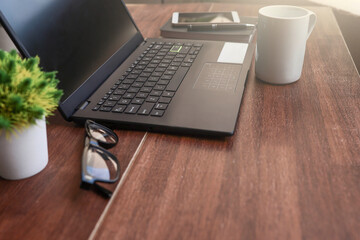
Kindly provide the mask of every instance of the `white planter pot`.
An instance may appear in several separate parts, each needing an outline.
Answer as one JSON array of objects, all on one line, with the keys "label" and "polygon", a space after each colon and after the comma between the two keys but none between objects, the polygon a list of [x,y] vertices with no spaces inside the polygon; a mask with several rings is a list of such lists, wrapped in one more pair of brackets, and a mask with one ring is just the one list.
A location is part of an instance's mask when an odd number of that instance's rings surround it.
[{"label": "white planter pot", "polygon": [[8,140],[3,132],[0,136],[0,176],[6,179],[12,180],[23,179],[35,175],[45,168],[48,162],[48,152],[47,143],[46,124],[45,119],[37,120],[36,125],[32,125],[28,128],[15,135],[13,135]]}]

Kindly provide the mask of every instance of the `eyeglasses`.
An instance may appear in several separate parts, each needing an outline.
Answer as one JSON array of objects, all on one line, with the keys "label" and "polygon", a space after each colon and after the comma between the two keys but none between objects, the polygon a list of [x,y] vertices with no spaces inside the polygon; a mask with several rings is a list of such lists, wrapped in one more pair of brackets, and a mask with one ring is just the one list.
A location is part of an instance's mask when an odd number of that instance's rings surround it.
[{"label": "eyeglasses", "polygon": [[112,192],[95,183],[97,182],[114,183],[119,179],[120,173],[120,166],[116,157],[108,151],[106,150],[116,145],[118,141],[118,137],[113,131],[106,127],[89,120],[85,121],[85,130],[86,130],[84,151],[82,157],[82,179],[81,188],[86,189],[90,189],[92,188],[97,192],[106,198],[111,198]]}]

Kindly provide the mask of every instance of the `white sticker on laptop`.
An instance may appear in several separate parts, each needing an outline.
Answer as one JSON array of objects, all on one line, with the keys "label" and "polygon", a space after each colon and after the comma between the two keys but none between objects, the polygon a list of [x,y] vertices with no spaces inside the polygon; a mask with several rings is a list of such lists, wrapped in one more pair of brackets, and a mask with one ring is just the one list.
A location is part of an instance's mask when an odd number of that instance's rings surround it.
[{"label": "white sticker on laptop", "polygon": [[217,62],[224,63],[229,63],[242,64],[244,60],[248,46],[248,44],[246,43],[240,43],[226,42],[223,47],[218,59]]}]

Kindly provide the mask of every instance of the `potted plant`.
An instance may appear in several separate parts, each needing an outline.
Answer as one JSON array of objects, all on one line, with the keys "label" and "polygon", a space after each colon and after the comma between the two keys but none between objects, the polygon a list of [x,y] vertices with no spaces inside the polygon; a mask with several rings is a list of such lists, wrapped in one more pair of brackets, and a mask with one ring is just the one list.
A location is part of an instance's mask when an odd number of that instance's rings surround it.
[{"label": "potted plant", "polygon": [[48,161],[47,140],[45,118],[50,115],[55,110],[62,95],[62,91],[56,88],[59,81],[56,78],[56,72],[43,72],[39,66],[39,57],[25,59],[21,59],[15,50],[8,52],[0,50],[0,176],[6,179],[20,179],[29,177],[39,172],[46,166]]}]

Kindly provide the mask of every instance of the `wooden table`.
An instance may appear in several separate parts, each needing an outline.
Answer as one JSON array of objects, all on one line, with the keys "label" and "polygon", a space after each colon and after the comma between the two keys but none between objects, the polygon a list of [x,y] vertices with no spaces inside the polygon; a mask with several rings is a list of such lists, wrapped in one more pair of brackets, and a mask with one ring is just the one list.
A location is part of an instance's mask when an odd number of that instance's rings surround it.
[{"label": "wooden table", "polygon": [[[111,151],[120,159],[123,175],[112,199],[108,201],[93,192],[80,189],[80,162],[84,139],[84,129],[64,121],[58,113],[51,118],[48,126],[49,164],[40,174],[25,180],[17,181],[0,180],[0,239],[149,239],[360,239],[360,79],[330,8],[311,8],[318,16],[318,22],[308,41],[302,77],[298,82],[283,87],[266,84],[256,79],[253,65],[250,71],[240,111],[235,136],[217,139],[117,130],[121,142]],[[159,37],[159,27],[167,21],[173,11],[213,11],[236,10],[242,15],[256,16],[260,5],[219,4],[197,4],[151,5],[129,5],[129,9],[145,37]]]}]

